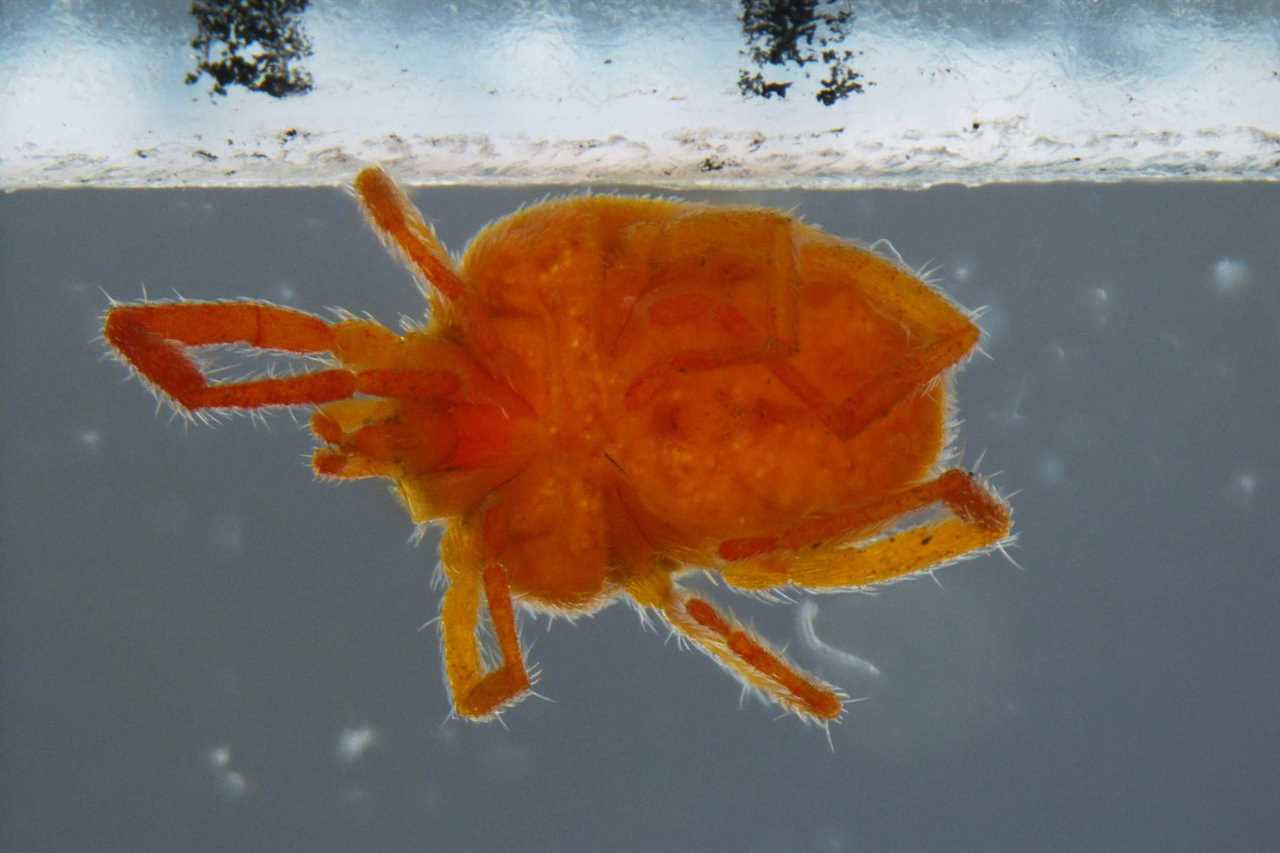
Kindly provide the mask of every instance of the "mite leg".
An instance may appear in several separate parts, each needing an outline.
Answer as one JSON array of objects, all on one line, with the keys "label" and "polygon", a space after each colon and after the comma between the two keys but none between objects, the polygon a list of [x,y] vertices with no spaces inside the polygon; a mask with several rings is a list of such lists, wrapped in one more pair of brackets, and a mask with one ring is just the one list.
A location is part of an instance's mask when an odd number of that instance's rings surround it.
[{"label": "mite leg", "polygon": [[[917,294],[920,299],[937,303],[946,311],[930,312],[924,316],[929,325],[922,330],[928,343],[912,350],[891,366],[868,380],[839,403],[829,401],[786,357],[787,353],[775,353],[771,359],[767,352],[752,354],[745,350],[735,359],[731,353],[721,353],[717,359],[689,353],[672,361],[672,366],[680,370],[709,369],[727,364],[751,360],[764,362],[777,379],[814,413],[835,436],[847,440],[890,413],[898,403],[924,391],[942,373],[962,360],[978,341],[981,332],[968,318],[923,284],[914,282],[924,293]],[[743,339],[750,339],[754,334],[743,318],[736,321]]]},{"label": "mite leg", "polygon": [[[375,477],[401,478],[438,471],[456,461],[462,438],[471,439],[469,448],[484,440],[484,435],[461,435],[456,415],[467,406],[451,412],[442,399],[425,393],[411,399],[366,399],[344,400],[325,405],[312,416],[311,430],[329,446],[315,450],[312,467],[320,475],[348,479]],[[363,381],[368,374],[360,374],[358,389],[369,394]],[[424,371],[408,379],[429,378],[432,372]]]},{"label": "mite leg", "polygon": [[[415,274],[419,276],[426,288],[432,288],[451,302],[463,296],[464,287],[447,252],[431,227],[387,173],[378,167],[370,167],[361,171],[355,180],[354,189],[368,220],[379,236],[397,248]],[[428,298],[432,297],[434,291],[427,289]]]},{"label": "mite leg", "polygon": [[[793,256],[792,236],[801,241],[800,271],[780,266],[768,280],[766,326],[748,319],[730,303],[713,306],[704,294],[675,292],[654,302],[648,310],[651,324],[675,323],[714,310],[717,322],[734,344],[713,349],[681,352],[643,372],[628,391],[628,404],[641,404],[675,372],[707,370],[747,363],[762,363],[840,439],[849,439],[889,414],[898,403],[924,391],[934,381],[968,354],[981,336],[978,327],[943,295],[909,273],[870,252],[824,238],[816,244],[802,231],[785,229],[786,245],[772,246],[784,265]],[[915,345],[904,356],[840,400],[829,400],[789,359],[803,344],[794,333],[798,280],[846,279],[856,274],[859,292],[877,313],[898,319],[910,328]]]},{"label": "mite leg", "polygon": [[[441,608],[441,629],[446,675],[456,711],[461,716],[477,720],[486,719],[522,698],[529,691],[530,683],[519,644],[511,595],[505,570],[496,564],[490,564],[481,572],[474,571],[479,564],[470,558],[461,534],[451,531],[442,541],[441,552],[449,582]],[[487,671],[476,635],[481,591],[486,598],[491,623],[497,640],[502,663],[498,668]]]},{"label": "mite leg", "polygon": [[658,609],[674,630],[690,640],[746,684],[761,691],[785,708],[802,716],[824,721],[838,718],[843,710],[843,698],[830,685],[796,668],[740,624],[723,615],[704,599],[686,594],[664,574],[640,578],[628,586],[628,591],[639,604]]},{"label": "mite leg", "polygon": [[256,348],[302,354],[332,352],[337,344],[336,327],[310,314],[259,302],[201,303],[191,302],[116,306],[107,313],[104,331],[107,341],[144,377],[188,411],[206,408],[252,408],[325,402],[349,397],[356,389],[356,376],[347,370],[324,370],[296,376],[211,385],[192,359],[184,351],[185,347],[240,343]]},{"label": "mite leg", "polygon": [[397,467],[383,460],[372,458],[366,453],[359,452],[361,442],[352,438],[362,434],[364,429],[376,428],[378,424],[396,415],[401,407],[397,401],[388,399],[352,399],[336,401],[325,405],[311,417],[311,431],[330,446],[317,448],[313,453],[312,462],[314,471],[319,475],[344,479],[355,479],[377,477],[392,477],[399,473]]},{"label": "mite leg", "polygon": [[[815,519],[778,536],[732,540],[722,543],[718,552],[727,562],[718,568],[727,583],[742,589],[763,589],[791,585],[812,589],[850,588],[883,582],[917,572],[1001,543],[1013,528],[1007,505],[966,473],[953,468],[936,479],[855,508]],[[887,535],[861,547],[844,545],[852,537],[879,529],[895,519],[935,503],[943,503],[953,515]]]},{"label": "mite leg", "polygon": [[887,416],[898,403],[925,390],[934,379],[964,358],[977,342],[980,332],[965,316],[956,313],[957,324],[940,331],[941,336],[928,345],[912,352],[884,372],[868,380],[863,388],[856,390],[835,407],[831,415],[833,432],[841,438],[846,439],[858,434],[871,424]]},{"label": "mite leg", "polygon": [[[970,318],[943,294],[913,274],[873,252],[828,237],[807,232],[798,245],[802,279],[809,281],[856,279],[858,291],[872,309],[883,316],[897,319],[910,331],[913,347],[904,357],[867,381],[843,400],[827,404],[823,417],[836,435],[847,440],[890,413],[898,403],[924,391],[942,372],[960,362],[979,341],[980,331]],[[785,368],[774,373],[802,399],[813,400],[816,393],[797,372],[788,373]]]},{"label": "mite leg", "polygon": [[[671,234],[672,245],[651,245],[652,263],[657,267],[656,284],[635,296],[612,348],[615,353],[631,350],[646,331],[711,318],[721,339],[715,346],[671,352],[640,373],[626,393],[627,404],[633,408],[643,404],[676,373],[711,370],[742,364],[777,363],[798,350],[798,280],[794,261],[792,220],[768,211],[739,211],[730,216],[716,214],[684,220]],[[756,317],[748,318],[725,289],[741,273],[739,256],[745,247],[757,265],[751,272],[755,280],[744,293],[747,302],[759,303],[747,311]],[[691,288],[688,282],[709,279],[720,284]]]}]

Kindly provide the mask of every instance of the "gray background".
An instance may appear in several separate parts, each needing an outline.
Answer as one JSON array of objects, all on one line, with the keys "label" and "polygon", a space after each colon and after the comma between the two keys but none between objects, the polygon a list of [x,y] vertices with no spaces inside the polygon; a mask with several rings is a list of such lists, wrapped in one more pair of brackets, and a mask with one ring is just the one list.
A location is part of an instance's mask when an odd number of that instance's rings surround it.
[{"label": "gray background", "polygon": [[[811,668],[858,697],[832,741],[750,698],[739,710],[737,685],[707,660],[641,630],[632,611],[618,606],[573,626],[523,620],[553,704],[530,700],[506,715],[510,730],[448,720],[435,630],[417,631],[435,612],[435,537],[412,547],[408,521],[380,484],[317,485],[304,464],[311,441],[285,414],[190,430],[161,412],[94,339],[106,296],[264,297],[314,311],[335,304],[390,322],[423,309],[407,275],[364,229],[353,201],[338,191],[36,192],[0,197],[0,462],[0,598],[2,605],[0,840],[6,850],[734,850],[1264,850],[1280,830],[1275,804],[1280,732],[1276,425],[1280,414],[1280,195],[1273,185],[1159,185],[942,188],[920,193],[778,194],[721,197],[791,207],[842,236],[892,239],[909,263],[941,262],[944,287],[967,306],[987,304],[990,361],[977,357],[958,378],[964,462],[987,450],[983,466],[1014,499],[1022,572],[996,554],[879,593],[821,597],[817,628],[824,642],[871,659],[884,674],[873,680],[801,640],[794,607],[734,598],[733,609]],[[436,189],[413,193],[454,249],[486,222],[545,191]],[[348,730],[370,731],[377,742],[353,759],[338,744]]]}]

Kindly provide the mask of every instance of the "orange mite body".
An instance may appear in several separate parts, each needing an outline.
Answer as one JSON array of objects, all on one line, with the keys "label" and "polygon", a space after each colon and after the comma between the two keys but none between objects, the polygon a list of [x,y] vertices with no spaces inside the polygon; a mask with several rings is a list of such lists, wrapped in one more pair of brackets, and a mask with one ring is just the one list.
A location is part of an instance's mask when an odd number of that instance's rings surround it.
[{"label": "orange mite body", "polygon": [[[980,331],[950,300],[893,262],[773,210],[603,196],[540,203],[486,227],[456,265],[419,213],[382,170],[361,171],[354,188],[374,229],[402,253],[431,303],[430,323],[399,335],[368,319],[325,320],[303,312],[255,301],[115,304],[106,317],[105,338],[130,365],[184,411],[314,405],[315,472],[328,478],[390,478],[415,523],[445,522],[441,554],[448,586],[440,609],[446,676],[459,715],[487,719],[529,693],[531,681],[520,646],[513,602],[541,612],[583,615],[623,596],[654,612],[743,681],[802,717],[824,721],[840,716],[844,700],[835,689],[792,665],[742,626],[679,586],[678,575],[693,568],[715,570],[730,586],[757,591],[792,586],[813,590],[855,588],[918,572],[1002,542],[1012,530],[1007,506],[980,482],[961,470],[937,470],[947,439],[949,372],[975,347]],[[228,344],[330,358],[330,367],[296,376],[212,384],[185,349]],[[476,636],[484,601],[501,659],[489,667]],[[904,530],[893,526],[906,515],[936,505],[945,511]]]}]

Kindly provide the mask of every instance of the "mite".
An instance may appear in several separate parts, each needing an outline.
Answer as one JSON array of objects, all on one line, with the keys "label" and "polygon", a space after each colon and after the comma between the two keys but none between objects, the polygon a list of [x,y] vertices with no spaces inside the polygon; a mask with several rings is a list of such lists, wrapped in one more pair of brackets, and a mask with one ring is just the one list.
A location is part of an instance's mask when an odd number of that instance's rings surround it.
[{"label": "mite", "polygon": [[[681,588],[681,574],[709,570],[736,590],[844,590],[892,581],[1002,544],[1013,529],[1007,504],[974,475],[941,467],[949,437],[951,374],[976,346],[980,332],[966,313],[903,266],[774,210],[607,196],[565,198],[532,206],[485,227],[459,259],[452,258],[418,211],[384,171],[368,167],[353,186],[373,230],[409,264],[429,305],[426,322],[399,335],[373,321],[346,316],[335,321],[259,301],[114,303],[105,317],[105,338],[123,360],[182,413],[310,406],[316,474],[326,479],[387,478],[416,524],[443,524],[440,552],[446,583],[439,618],[446,681],[458,716],[488,720],[532,692],[517,628],[516,605],[537,613],[582,616],[621,598],[659,618],[743,682],[790,711],[821,724],[841,716],[846,699],[839,691],[796,666],[712,603]],[[191,351],[223,344],[306,357],[321,366],[296,376],[212,382]],[[497,654],[483,648],[476,630],[487,615]]]}]

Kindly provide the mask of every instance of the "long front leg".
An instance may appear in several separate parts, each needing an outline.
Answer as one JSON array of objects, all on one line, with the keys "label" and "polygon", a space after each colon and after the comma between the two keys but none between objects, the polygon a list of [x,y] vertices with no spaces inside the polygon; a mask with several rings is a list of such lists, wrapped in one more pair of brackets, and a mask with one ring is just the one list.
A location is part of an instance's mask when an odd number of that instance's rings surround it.
[{"label": "long front leg", "polygon": [[[114,306],[106,316],[104,335],[109,344],[148,381],[188,411],[210,408],[256,409],[265,407],[316,404],[345,400],[358,393],[375,397],[418,400],[449,399],[458,393],[462,384],[457,371],[449,369],[404,369],[396,367],[401,338],[373,321],[352,319],[333,324],[307,313],[260,301],[152,303]],[[188,347],[243,345],[257,350],[301,355],[332,354],[344,367],[286,377],[213,384],[187,352]]]},{"label": "long front leg", "polygon": [[147,380],[189,412],[205,408],[252,408],[325,402],[348,398],[358,389],[355,375],[348,370],[324,370],[297,376],[212,384],[185,351],[186,347],[232,344],[305,355],[335,351],[338,341],[336,327],[310,314],[265,303],[245,301],[221,303],[185,302],[114,306],[106,317],[104,335],[113,348]]},{"label": "long front leg", "polygon": [[[367,167],[359,173],[354,184],[355,191],[368,220],[379,236],[398,249],[411,269],[428,288],[432,288],[451,302],[459,299],[464,294],[464,286],[445,248],[421,214],[385,171],[377,167]],[[434,300],[434,292],[429,289],[426,294]]]},{"label": "long front leg", "polygon": [[[455,708],[460,716],[477,720],[487,719],[523,698],[529,691],[531,682],[525,666],[516,628],[513,604],[505,570],[494,562],[481,572],[462,535],[451,531],[442,542],[441,555],[449,581],[441,608],[441,629],[446,676]],[[486,598],[490,619],[499,648],[502,664],[490,671],[484,663],[476,634],[481,592]]]}]

